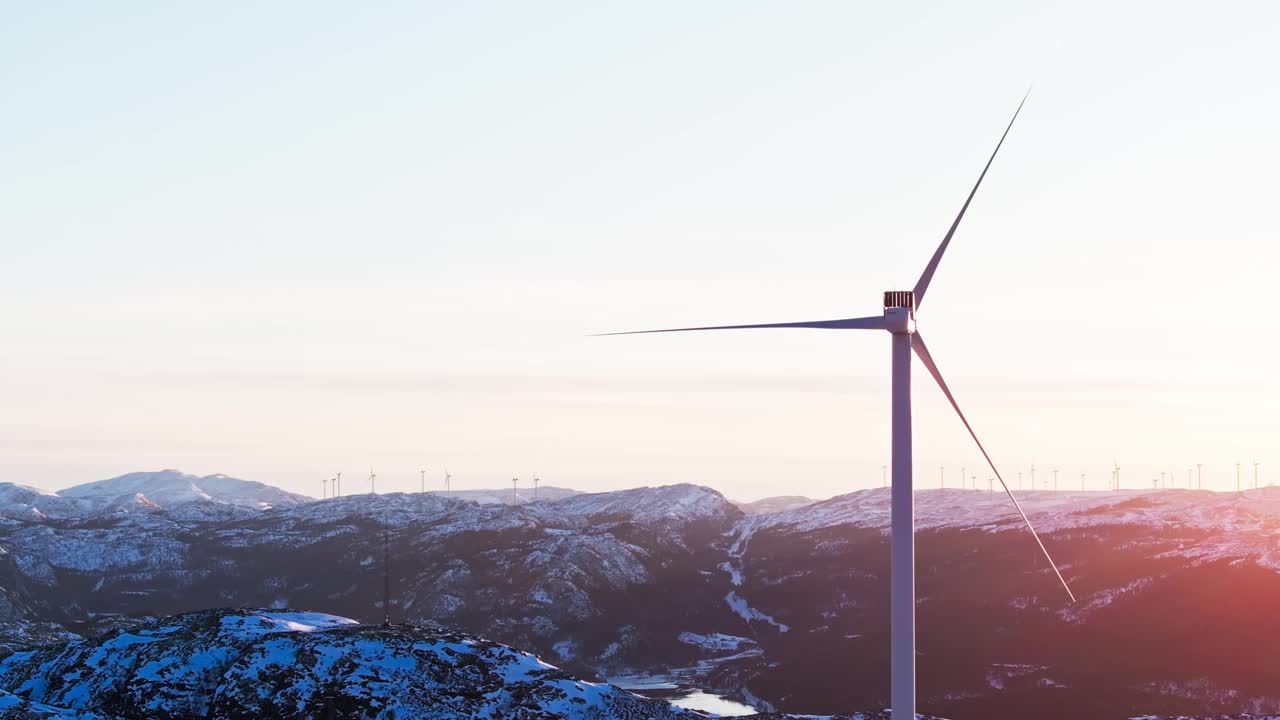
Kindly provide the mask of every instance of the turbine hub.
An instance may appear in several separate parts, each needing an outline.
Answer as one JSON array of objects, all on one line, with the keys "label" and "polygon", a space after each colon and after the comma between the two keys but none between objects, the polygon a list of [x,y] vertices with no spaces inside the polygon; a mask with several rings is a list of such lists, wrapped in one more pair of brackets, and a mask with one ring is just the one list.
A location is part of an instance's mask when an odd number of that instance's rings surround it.
[{"label": "turbine hub", "polygon": [[915,300],[913,291],[885,291],[884,296],[884,314],[886,321],[886,329],[895,334],[909,334],[915,331],[915,321],[914,316]]}]

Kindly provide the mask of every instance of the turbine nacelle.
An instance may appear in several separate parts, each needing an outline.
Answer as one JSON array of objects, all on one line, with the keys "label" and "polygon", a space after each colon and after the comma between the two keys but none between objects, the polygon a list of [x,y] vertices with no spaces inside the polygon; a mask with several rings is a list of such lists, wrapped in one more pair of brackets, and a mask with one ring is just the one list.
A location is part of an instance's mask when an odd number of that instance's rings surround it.
[{"label": "turbine nacelle", "polygon": [[895,334],[910,334],[915,332],[915,300],[913,291],[885,291],[884,296],[884,329]]}]

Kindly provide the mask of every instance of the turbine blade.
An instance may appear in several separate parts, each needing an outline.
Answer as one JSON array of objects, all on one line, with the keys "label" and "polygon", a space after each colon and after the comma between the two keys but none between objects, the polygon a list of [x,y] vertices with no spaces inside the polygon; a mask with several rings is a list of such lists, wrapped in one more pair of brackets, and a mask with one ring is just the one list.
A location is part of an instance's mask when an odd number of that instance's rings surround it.
[{"label": "turbine blade", "polygon": [[591,335],[594,337],[620,335],[661,333],[715,330],[759,329],[766,328],[807,328],[830,329],[885,329],[884,316],[879,316],[818,321],[810,321],[783,323],[755,324],[720,326],[711,326],[605,333]]},{"label": "turbine blade", "polygon": [[936,270],[950,242],[983,180],[1029,95],[1030,88],[1020,103],[980,175],[955,219],[914,287],[914,298],[917,309],[920,305]]},{"label": "turbine blade", "polygon": [[1002,477],[956,401],[930,354],[921,335],[917,333],[912,335],[912,348],[931,374],[939,386],[975,442],[1008,496],[1021,516],[1040,548],[1044,556],[1055,573],[1073,603],[1075,599],[1074,595],[1026,514]]}]

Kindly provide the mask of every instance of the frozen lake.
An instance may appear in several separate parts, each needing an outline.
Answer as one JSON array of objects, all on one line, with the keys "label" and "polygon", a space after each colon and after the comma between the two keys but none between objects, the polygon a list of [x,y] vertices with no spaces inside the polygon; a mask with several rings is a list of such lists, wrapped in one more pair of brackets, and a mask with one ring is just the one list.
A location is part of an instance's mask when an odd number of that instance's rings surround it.
[{"label": "frozen lake", "polygon": [[700,711],[727,717],[746,716],[756,714],[756,709],[749,705],[694,687],[678,683],[665,676],[622,676],[608,679],[611,684],[643,696],[666,700],[679,707]]}]

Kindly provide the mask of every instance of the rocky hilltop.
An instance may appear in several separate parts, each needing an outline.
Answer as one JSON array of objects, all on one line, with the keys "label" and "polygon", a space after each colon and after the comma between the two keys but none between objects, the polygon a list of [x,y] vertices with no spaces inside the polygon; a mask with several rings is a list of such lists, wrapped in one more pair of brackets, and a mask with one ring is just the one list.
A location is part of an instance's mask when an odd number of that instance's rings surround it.
[{"label": "rocky hilltop", "polygon": [[252,609],[201,611],[144,623],[92,639],[13,654],[0,662],[0,718],[8,711],[13,717],[71,717],[129,720],[178,720],[202,717],[209,720],[365,718],[560,720],[689,720],[703,716],[603,685],[583,682],[531,655],[466,634],[408,626],[363,626],[350,619],[318,613]]}]

